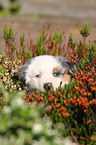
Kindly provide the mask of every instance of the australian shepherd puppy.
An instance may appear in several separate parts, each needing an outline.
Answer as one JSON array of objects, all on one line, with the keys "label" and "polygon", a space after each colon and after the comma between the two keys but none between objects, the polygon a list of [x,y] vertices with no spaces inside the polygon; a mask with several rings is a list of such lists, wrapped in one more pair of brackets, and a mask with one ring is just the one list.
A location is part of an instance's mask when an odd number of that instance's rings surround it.
[{"label": "australian shepherd puppy", "polygon": [[71,79],[74,75],[74,73],[76,70],[76,68],[74,64],[65,58],[61,56],[41,55],[42,56],[40,56],[38,56],[31,59],[26,63],[22,66],[20,66],[18,71],[19,77],[28,87],[30,91],[36,90],[45,92],[47,88],[48,91],[50,91],[52,87],[55,91],[60,85],[61,84],[62,89],[66,83],[67,85]]}]

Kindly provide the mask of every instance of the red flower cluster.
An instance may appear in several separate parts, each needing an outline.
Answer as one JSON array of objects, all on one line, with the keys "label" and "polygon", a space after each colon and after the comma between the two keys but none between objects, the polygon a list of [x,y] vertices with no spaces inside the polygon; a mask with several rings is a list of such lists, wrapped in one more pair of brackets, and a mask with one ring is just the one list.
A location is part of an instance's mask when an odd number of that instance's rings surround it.
[{"label": "red flower cluster", "polygon": [[87,122],[87,126],[90,122],[91,124],[91,120],[88,120]]},{"label": "red flower cluster", "polygon": [[62,116],[67,116],[67,118],[70,114],[66,112],[66,108],[62,106],[60,109]]},{"label": "red flower cluster", "polygon": [[49,98],[49,102],[52,102],[55,98],[56,97],[51,94]]},{"label": "red flower cluster", "polygon": [[88,108],[90,104],[91,103],[87,101],[89,100],[85,97],[85,98],[81,96],[80,95],[77,99],[76,95],[74,98],[70,98],[69,100],[69,104],[73,104],[76,108],[77,106],[83,110],[84,110],[84,113],[86,113],[86,110],[84,109],[88,109]]},{"label": "red flower cluster", "polygon": [[29,102],[34,102],[35,98],[34,100],[34,96],[33,98],[31,93],[31,95],[26,94],[25,97],[25,99]]},{"label": "red flower cluster", "polygon": [[59,109],[60,108],[60,104],[55,104],[57,105],[53,105],[54,110],[55,109]]},{"label": "red flower cluster", "polygon": [[[82,95],[87,96],[89,97],[91,94],[91,92],[94,92],[95,94],[96,90],[96,79],[95,81],[96,77],[96,71],[95,70],[93,71],[87,72],[85,73],[81,71],[80,74],[78,71],[77,74],[75,72],[74,77],[76,79],[76,83],[78,83],[79,82],[84,89],[79,88],[81,87],[75,86],[75,90]],[[90,89],[92,91],[89,92]],[[87,89],[88,91],[86,91]]]},{"label": "red flower cluster", "polygon": [[69,60],[75,64],[76,64],[76,57],[73,57],[73,54],[72,57],[69,57]]},{"label": "red flower cluster", "polygon": [[37,97],[37,101],[39,104],[43,102],[44,102],[44,100],[43,96],[38,95]]},{"label": "red flower cluster", "polygon": [[34,92],[34,90],[30,95],[26,94],[25,97],[26,102],[34,102],[34,101],[38,103],[39,104],[44,102],[44,97],[43,99],[44,94],[39,94],[37,97]]}]

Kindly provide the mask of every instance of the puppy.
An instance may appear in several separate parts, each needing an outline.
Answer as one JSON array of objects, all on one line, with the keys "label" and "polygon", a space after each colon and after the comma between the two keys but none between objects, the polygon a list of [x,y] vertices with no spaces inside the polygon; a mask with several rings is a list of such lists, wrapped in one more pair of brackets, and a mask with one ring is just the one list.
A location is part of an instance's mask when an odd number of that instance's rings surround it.
[{"label": "puppy", "polygon": [[61,56],[42,55],[31,59],[26,63],[22,66],[19,67],[18,72],[19,77],[28,87],[30,91],[36,90],[40,91],[44,91],[43,92],[47,90],[50,91],[52,87],[55,91],[60,85],[61,84],[62,89],[66,83],[67,85],[71,79],[74,75],[74,73],[76,70],[76,68],[74,64],[65,58]]}]

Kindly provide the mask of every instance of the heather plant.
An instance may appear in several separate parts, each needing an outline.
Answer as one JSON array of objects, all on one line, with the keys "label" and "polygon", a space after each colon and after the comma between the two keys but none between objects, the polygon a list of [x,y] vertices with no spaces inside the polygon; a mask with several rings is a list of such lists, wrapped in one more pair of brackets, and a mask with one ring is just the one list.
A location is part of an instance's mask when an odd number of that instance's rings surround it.
[{"label": "heather plant", "polygon": [[70,46],[72,50],[74,50],[76,46],[76,42],[73,42],[73,37],[72,32],[69,37],[69,46]]},{"label": "heather plant", "polygon": [[[30,103],[35,101],[38,104],[43,103],[45,104],[44,108],[46,109],[46,113],[42,114],[43,115],[49,115],[52,120],[54,125],[55,125],[56,122],[63,122],[66,129],[65,133],[64,131],[63,134],[64,136],[68,135],[72,135],[72,136],[77,143],[78,141],[82,144],[88,144],[90,139],[93,134],[95,134],[96,130],[95,131],[96,125],[96,85],[95,80],[96,74],[95,76],[96,71],[95,70],[91,70],[87,72],[88,74],[82,72],[75,74],[75,77],[76,81],[74,81],[67,86],[65,86],[65,89],[58,88],[58,90],[50,94],[42,94],[37,96],[33,93],[30,95],[26,95],[25,98],[27,100],[27,104],[29,101]],[[92,80],[91,78],[92,75]]]},{"label": "heather plant", "polygon": [[[31,37],[29,32],[28,36],[29,34],[29,41],[25,39],[25,34],[21,35],[20,38],[20,44],[17,48],[16,43],[15,37],[16,39],[16,33],[14,33],[12,24],[9,28],[7,25],[5,25],[3,33],[4,35],[4,39],[6,44],[5,55],[7,57],[13,60],[15,60],[17,58],[22,60],[21,64],[22,63],[23,64],[29,59],[32,57],[44,54],[53,55],[60,55],[64,56],[68,58],[73,52],[76,52],[69,46],[71,45],[67,45],[66,38],[64,33],[56,32],[55,33],[55,34],[48,33],[48,31],[46,34],[44,30],[40,32],[40,33],[37,40],[36,44],[33,44],[32,38]],[[70,38],[68,44],[70,43],[71,44],[73,40],[70,40],[73,38]]]},{"label": "heather plant", "polygon": [[[73,40],[73,36],[74,35],[70,34],[68,42],[66,42],[66,38],[64,33],[56,32],[54,34],[46,32],[43,30],[38,37],[36,44],[33,44],[32,38],[29,33],[29,43],[26,44],[26,40],[24,34],[20,36],[20,45],[19,49],[15,48],[14,52],[16,55],[17,60],[10,60],[10,56],[9,58],[3,57],[5,56],[0,56],[0,78],[8,92],[17,92],[23,89],[26,93],[24,98],[26,103],[24,104],[28,105],[33,104],[37,107],[41,104],[43,108],[40,112],[41,117],[49,116],[50,120],[51,118],[53,128],[58,128],[56,124],[61,123],[63,124],[62,128],[63,129],[59,128],[60,135],[62,134],[63,137],[71,136],[76,143],[85,145],[87,144],[91,145],[95,144],[96,140],[96,113],[96,48],[95,43],[86,43],[86,39],[90,32],[90,25],[80,26],[80,33],[83,37],[83,41],[81,40],[77,42]],[[56,91],[52,90],[49,92],[41,93],[43,92],[33,92],[30,94],[27,93],[28,89],[18,78],[18,66],[25,63],[29,58],[39,55],[43,54],[54,55],[60,55],[64,56],[74,63],[77,67],[77,71],[74,75],[74,80],[72,81],[62,89],[61,87],[58,87]],[[14,42],[13,40],[14,36],[12,32],[12,38],[8,36],[4,37],[6,45],[10,51],[10,43],[7,43],[8,38],[13,44]],[[5,104],[4,100],[5,96],[3,96],[0,101],[1,101],[1,110]],[[9,27],[8,32],[9,36],[9,34]],[[2,91],[0,94],[2,95]]]},{"label": "heather plant", "polygon": [[90,34],[90,22],[89,25],[85,24],[84,26],[79,25],[81,26],[79,28],[80,34],[83,36],[84,40],[85,43],[86,39]]},{"label": "heather plant", "polygon": [[6,50],[5,48],[6,52],[5,50],[5,56],[11,59],[11,60],[14,59],[15,52],[17,47],[15,45],[15,37],[16,33],[15,35],[12,27],[13,26],[7,27],[7,25],[5,25],[4,28],[3,32],[4,36],[3,35],[6,45]]},{"label": "heather plant", "polygon": [[40,110],[42,110],[42,107],[38,106],[40,107],[36,109],[36,107],[34,104],[26,105],[22,97],[24,96],[24,92],[15,93],[11,93],[11,94],[6,91],[5,91],[4,87],[0,81],[0,91],[3,91],[1,92],[6,94],[5,95],[4,97],[6,101],[6,105],[4,105],[4,106],[1,113],[0,114],[0,144],[3,145],[14,145],[12,144],[19,145],[34,145],[38,144],[43,145],[65,145],[65,143],[69,143],[71,142],[70,140],[66,138],[65,140],[61,138],[60,133],[59,135],[58,130],[52,129],[52,125],[51,121],[47,118],[41,119],[40,116]]},{"label": "heather plant", "polygon": [[83,56],[84,57],[79,60],[79,65],[78,65],[80,70],[86,71],[85,67],[86,68],[89,68],[90,70],[90,66],[91,67],[95,68],[94,62],[96,59],[96,51],[95,44],[91,43],[93,44],[89,44],[91,45],[87,46],[87,49],[86,54]]}]

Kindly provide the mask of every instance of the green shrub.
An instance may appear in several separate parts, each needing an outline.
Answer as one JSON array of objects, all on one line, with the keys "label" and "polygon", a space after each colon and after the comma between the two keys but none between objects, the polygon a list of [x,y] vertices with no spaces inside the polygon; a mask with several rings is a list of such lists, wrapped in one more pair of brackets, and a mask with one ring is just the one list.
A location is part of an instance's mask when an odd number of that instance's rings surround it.
[{"label": "green shrub", "polygon": [[0,15],[8,15],[17,14],[19,11],[21,7],[20,3],[18,2],[16,1],[18,0],[10,0],[8,8],[7,8],[3,6],[2,7],[2,2],[0,2]]},{"label": "green shrub", "polygon": [[20,5],[20,4],[16,2],[12,2],[10,8],[11,13],[15,13],[19,11],[21,6]]},{"label": "green shrub", "polygon": [[[24,99],[23,101],[22,96],[24,96],[24,92],[15,93],[11,93],[11,94],[5,91],[5,95],[6,105],[5,104],[0,114],[0,144],[3,145],[14,145],[12,144],[19,145],[36,145],[34,144],[43,145],[64,145],[66,140],[67,142],[70,140],[66,139],[67,140],[61,139],[61,138],[57,130],[53,129],[52,128],[52,124],[50,120],[48,118],[40,119],[40,112],[42,108],[42,107],[38,106],[40,107],[36,109],[36,107],[34,104],[26,105],[25,104]],[[4,89],[1,83],[0,84],[0,90],[4,91]]]}]

